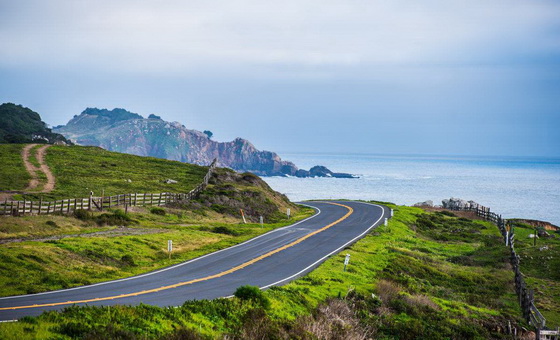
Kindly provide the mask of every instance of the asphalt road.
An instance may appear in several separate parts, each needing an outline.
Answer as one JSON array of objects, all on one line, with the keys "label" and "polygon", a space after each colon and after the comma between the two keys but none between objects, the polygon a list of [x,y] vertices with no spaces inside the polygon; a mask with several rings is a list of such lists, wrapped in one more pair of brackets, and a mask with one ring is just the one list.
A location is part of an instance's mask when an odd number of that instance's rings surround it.
[{"label": "asphalt road", "polygon": [[43,311],[60,309],[72,305],[137,305],[141,303],[162,306],[177,306],[187,300],[198,299],[209,299],[231,296],[237,287],[248,284],[265,288],[275,285],[282,285],[309,272],[330,256],[340,251],[366,234],[370,230],[383,223],[385,217],[389,217],[391,211],[383,206],[351,201],[315,201],[304,203],[315,208],[317,212],[314,216],[289,226],[280,228],[235,246],[157,271],[124,279],[68,289],[36,294],[0,298],[0,320],[14,320],[27,315],[40,315]]}]

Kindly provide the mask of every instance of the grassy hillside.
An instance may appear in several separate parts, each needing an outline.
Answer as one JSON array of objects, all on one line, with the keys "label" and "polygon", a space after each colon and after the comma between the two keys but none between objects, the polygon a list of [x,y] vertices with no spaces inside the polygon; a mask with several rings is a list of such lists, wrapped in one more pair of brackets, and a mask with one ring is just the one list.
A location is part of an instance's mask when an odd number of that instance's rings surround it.
[{"label": "grassy hillside", "polygon": [[[207,171],[207,167],[148,157],[143,157],[106,151],[96,147],[68,146],[52,146],[47,150],[46,161],[56,179],[56,185],[53,192],[41,194],[31,194],[25,195],[25,199],[38,199],[40,195],[45,199],[57,199],[89,196],[90,191],[99,196],[104,192],[106,196],[126,193],[186,192],[192,189],[199,184]],[[0,145],[0,173],[2,188],[14,190],[22,190],[26,187],[29,176],[25,170],[20,156],[22,145]],[[167,184],[163,181],[167,179],[173,179],[179,182],[175,184]],[[33,162],[33,156],[29,159]]]},{"label": "grassy hillside", "polygon": [[[520,312],[513,286],[513,274],[508,263],[508,253],[495,226],[488,223],[455,217],[448,213],[427,213],[418,208],[394,206],[396,214],[387,227],[380,227],[353,246],[328,260],[312,273],[283,287],[272,288],[264,292],[262,297],[241,296],[237,298],[209,301],[187,302],[180,308],[168,309],[148,306],[99,308],[93,307],[72,307],[61,313],[55,312],[47,313],[37,318],[26,318],[21,322],[0,325],[0,337],[24,339],[36,336],[45,337],[74,338],[104,336],[108,337],[162,339],[232,338],[237,339],[366,339],[510,339],[503,331],[510,321],[514,327],[528,326],[520,319]],[[343,260],[346,253],[352,254],[348,270],[343,272]]]},{"label": "grassy hillside", "polygon": [[22,190],[27,187],[30,177],[30,176],[25,169],[21,154],[24,144],[0,144],[0,191],[9,190]]}]

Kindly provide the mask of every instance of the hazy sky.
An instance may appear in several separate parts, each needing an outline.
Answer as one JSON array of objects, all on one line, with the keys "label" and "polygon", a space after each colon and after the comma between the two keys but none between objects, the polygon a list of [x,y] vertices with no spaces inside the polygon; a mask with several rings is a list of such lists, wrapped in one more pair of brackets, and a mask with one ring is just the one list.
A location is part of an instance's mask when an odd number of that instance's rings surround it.
[{"label": "hazy sky", "polygon": [[111,108],[121,107],[146,116],[154,112],[166,120],[178,121],[190,128],[213,131],[217,140],[230,140],[238,136],[251,140],[258,148],[281,152],[300,151],[327,152],[560,156],[560,1],[473,0],[457,1],[328,1],[287,0],[281,1],[164,1],[0,0],[0,102],[15,102],[34,109],[51,125],[63,124],[87,107]]}]

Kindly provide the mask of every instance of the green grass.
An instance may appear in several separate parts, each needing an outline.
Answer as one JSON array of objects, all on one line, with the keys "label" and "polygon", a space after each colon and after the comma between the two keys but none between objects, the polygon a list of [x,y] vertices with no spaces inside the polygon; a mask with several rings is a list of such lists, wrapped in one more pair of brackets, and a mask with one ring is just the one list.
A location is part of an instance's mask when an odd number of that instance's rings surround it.
[{"label": "green grass", "polygon": [[[438,213],[424,213],[421,209],[391,205],[395,210],[395,216],[386,227],[381,226],[354,245],[329,259],[310,274],[282,287],[275,287],[263,292],[272,305],[268,310],[250,300],[224,299],[209,301],[187,302],[180,308],[161,308],[148,306],[130,307],[74,307],[61,312],[52,312],[14,324],[0,325],[0,337],[27,339],[40,333],[63,338],[100,335],[125,338],[141,337],[150,338],[220,338],[225,335],[235,338],[292,338],[309,339],[326,337],[326,334],[337,334],[338,338],[348,338],[355,332],[362,334],[366,332],[374,339],[471,339],[508,338],[496,330],[507,326],[509,320],[515,326],[527,326],[521,318],[516,296],[513,289],[513,274],[509,266],[507,248],[502,244],[496,227],[486,222],[466,220]],[[188,230],[192,238],[210,231],[199,225]],[[87,244],[95,252],[103,249],[109,257],[113,257],[105,244]],[[343,262],[346,252],[352,256],[347,271],[343,271]],[[172,217],[147,214],[145,218],[157,223],[157,219]],[[168,235],[159,235],[153,241],[157,248]],[[127,240],[144,249],[150,243]],[[178,227],[169,229],[169,235],[184,232]],[[80,242],[68,242],[65,247],[72,248]],[[212,237],[226,237],[228,234],[217,234]],[[139,263],[145,260],[140,255]]]},{"label": "green grass", "polygon": [[30,179],[29,175],[25,169],[21,154],[24,144],[0,144],[0,175],[0,190],[22,190],[26,188]]},{"label": "green grass", "polygon": [[38,168],[40,167],[40,164],[36,156],[36,153],[38,149],[45,145],[36,145],[29,150],[29,157],[28,159],[31,164]]},{"label": "green grass", "polygon": [[[143,157],[106,151],[96,147],[68,146],[52,146],[47,150],[46,161],[56,179],[55,190],[47,194],[34,194],[26,195],[26,199],[37,199],[40,195],[45,199],[55,199],[88,197],[91,190],[97,196],[105,195],[105,196],[129,193],[187,192],[199,184],[207,171],[207,167],[200,166],[150,157]],[[179,182],[175,184],[167,184],[162,181],[167,179],[173,179]]]}]

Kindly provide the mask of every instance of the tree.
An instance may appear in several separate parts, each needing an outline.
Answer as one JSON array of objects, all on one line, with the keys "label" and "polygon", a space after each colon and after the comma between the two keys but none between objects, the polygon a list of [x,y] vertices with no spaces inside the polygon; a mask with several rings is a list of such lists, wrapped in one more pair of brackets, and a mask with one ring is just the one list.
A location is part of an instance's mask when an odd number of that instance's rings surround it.
[{"label": "tree", "polygon": [[212,132],[208,130],[204,130],[203,133],[206,134],[209,139],[211,139],[213,135],[213,134]]}]

